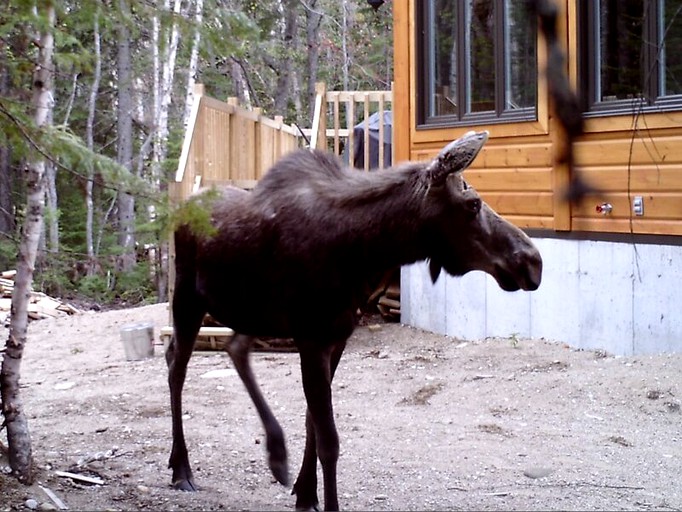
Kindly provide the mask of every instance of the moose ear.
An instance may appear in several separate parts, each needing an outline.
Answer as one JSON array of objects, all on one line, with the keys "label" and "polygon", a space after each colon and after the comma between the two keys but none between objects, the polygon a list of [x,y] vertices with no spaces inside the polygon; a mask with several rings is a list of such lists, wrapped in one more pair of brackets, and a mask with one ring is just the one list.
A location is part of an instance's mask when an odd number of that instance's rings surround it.
[{"label": "moose ear", "polygon": [[469,166],[474,160],[485,143],[488,139],[488,131],[474,132],[476,131],[469,131],[460,138],[453,141],[443,148],[435,159],[429,165],[426,170],[431,185],[442,185],[449,174],[461,172]]},{"label": "moose ear", "polygon": [[433,284],[434,283],[435,284],[440,274],[442,268],[441,264],[431,259],[429,263],[429,267],[430,275]]}]

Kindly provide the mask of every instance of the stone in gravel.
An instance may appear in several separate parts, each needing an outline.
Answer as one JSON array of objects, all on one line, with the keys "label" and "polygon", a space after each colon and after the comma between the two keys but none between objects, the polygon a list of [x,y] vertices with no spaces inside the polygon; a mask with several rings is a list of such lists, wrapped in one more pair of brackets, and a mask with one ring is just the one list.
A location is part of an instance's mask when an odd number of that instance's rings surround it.
[{"label": "stone in gravel", "polygon": [[532,479],[536,479],[543,478],[551,474],[553,471],[552,469],[545,467],[530,467],[525,470],[523,474],[527,477]]},{"label": "stone in gravel", "polygon": [[35,510],[38,508],[38,504],[37,500],[30,498],[24,502],[24,504],[27,508],[31,510]]}]

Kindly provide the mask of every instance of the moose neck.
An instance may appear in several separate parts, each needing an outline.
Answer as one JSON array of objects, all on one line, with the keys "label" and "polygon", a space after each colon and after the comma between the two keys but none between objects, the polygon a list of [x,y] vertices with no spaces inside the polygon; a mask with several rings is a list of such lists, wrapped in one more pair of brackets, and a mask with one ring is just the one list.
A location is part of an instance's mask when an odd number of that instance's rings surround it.
[{"label": "moose neck", "polygon": [[426,258],[428,254],[428,231],[425,220],[428,216],[427,188],[423,172],[424,164],[411,163],[384,171],[364,173],[354,171],[350,178],[325,192],[334,220],[342,225],[342,230],[353,238],[354,245],[366,258],[366,264],[378,268],[391,267],[415,262]]}]

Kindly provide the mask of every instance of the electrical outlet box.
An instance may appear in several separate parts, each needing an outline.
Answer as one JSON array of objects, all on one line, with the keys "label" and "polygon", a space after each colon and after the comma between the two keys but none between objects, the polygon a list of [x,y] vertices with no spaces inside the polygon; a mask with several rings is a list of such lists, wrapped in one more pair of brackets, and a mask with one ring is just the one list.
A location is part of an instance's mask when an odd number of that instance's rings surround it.
[{"label": "electrical outlet box", "polygon": [[633,213],[637,216],[643,216],[644,214],[644,210],[643,197],[641,196],[635,196],[633,199],[633,203],[632,207],[633,209]]}]

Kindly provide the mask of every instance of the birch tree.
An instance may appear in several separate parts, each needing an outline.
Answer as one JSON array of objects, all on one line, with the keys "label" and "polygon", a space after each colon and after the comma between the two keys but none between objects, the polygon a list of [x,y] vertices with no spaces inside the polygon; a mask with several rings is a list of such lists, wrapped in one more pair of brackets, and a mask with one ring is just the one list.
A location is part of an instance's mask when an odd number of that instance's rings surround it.
[{"label": "birch tree", "polygon": [[[94,128],[96,104],[101,76],[101,42],[99,22],[100,11],[97,9],[94,15],[93,28],[93,39],[94,61],[93,79],[88,100],[88,110],[86,124],[86,145],[89,151],[94,151]],[[86,216],[86,222],[85,226],[86,232],[87,275],[92,277],[95,273],[97,268],[94,240],[94,203],[93,199],[94,179],[94,169],[92,164],[88,164],[85,188]]]},{"label": "birch tree", "polygon": [[322,18],[322,14],[317,9],[317,0],[310,0],[306,8],[306,32],[307,54],[306,64],[307,78],[307,102],[309,110],[308,115],[308,119],[312,120],[315,100],[315,84],[317,81],[319,65],[319,35]]},{"label": "birch tree", "polygon": [[189,61],[187,72],[187,86],[182,125],[186,129],[195,96],[194,92],[199,60],[199,50],[201,42],[201,27],[203,18],[204,0],[195,0],[195,7],[193,35]]},{"label": "birch tree", "polygon": [[[31,484],[34,477],[31,440],[26,416],[20,394],[20,368],[27,337],[29,293],[33,283],[33,273],[43,222],[45,198],[45,178],[46,162],[44,156],[33,148],[26,165],[27,200],[25,221],[23,226],[12,299],[10,328],[0,374],[0,393],[7,434],[10,466],[14,475],[23,483]],[[46,24],[35,40],[38,51],[32,86],[33,92],[32,100],[35,127],[39,130],[47,126],[52,110],[53,62],[54,39],[52,30],[55,24],[55,6],[51,0],[42,2],[35,14],[45,18]]]}]

